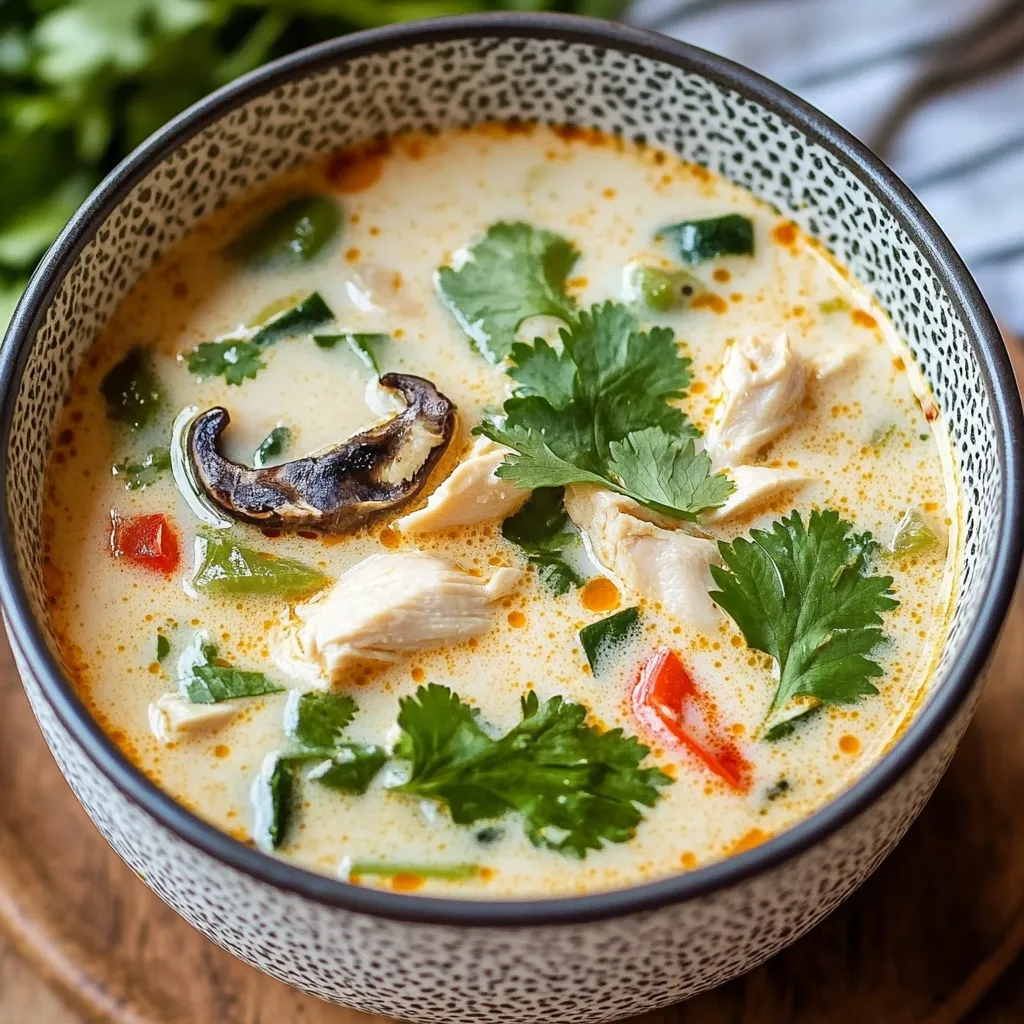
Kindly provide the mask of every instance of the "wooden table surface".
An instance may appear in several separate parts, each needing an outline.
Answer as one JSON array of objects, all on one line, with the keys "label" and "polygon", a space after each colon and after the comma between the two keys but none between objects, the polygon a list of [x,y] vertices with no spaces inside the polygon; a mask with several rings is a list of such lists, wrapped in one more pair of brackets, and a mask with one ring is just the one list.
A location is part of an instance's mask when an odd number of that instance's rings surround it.
[{"label": "wooden table surface", "polygon": [[[861,890],[812,933],[752,973],[683,1004],[636,1018],[632,1024],[1019,1024],[1024,1020],[1024,647],[1024,592],[1019,588],[978,713],[939,790],[898,848]],[[383,1020],[317,1002],[259,974],[212,945],[170,911],[117,858],[86,819],[47,753],[17,681],[6,642],[0,640],[0,911],[0,1024],[372,1024]],[[1019,380],[1024,356],[1013,346]]]}]

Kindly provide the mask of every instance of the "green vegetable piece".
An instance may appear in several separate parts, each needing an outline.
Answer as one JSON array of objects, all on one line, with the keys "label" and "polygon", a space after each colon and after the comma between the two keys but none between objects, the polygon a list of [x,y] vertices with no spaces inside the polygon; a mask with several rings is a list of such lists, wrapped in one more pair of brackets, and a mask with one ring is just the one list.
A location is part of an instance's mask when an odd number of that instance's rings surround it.
[{"label": "green vegetable piece", "polygon": [[630,285],[648,307],[656,312],[667,312],[680,305],[683,299],[695,293],[700,287],[693,277],[684,271],[670,272],[657,267],[640,265],[634,268],[630,278]]},{"label": "green vegetable piece", "polygon": [[563,351],[559,352],[539,339],[533,346],[517,343],[511,348],[509,373],[518,384],[513,397],[503,404],[503,418],[487,417],[475,430],[516,451],[498,468],[497,475],[527,488],[558,487],[573,483],[591,483],[620,492],[666,515],[693,521],[702,511],[723,504],[735,486],[724,474],[714,474],[707,453],[697,450],[690,439],[699,434],[677,406],[690,382],[690,360],[680,354],[672,330],[660,326],[641,333],[636,316],[623,306],[606,302],[578,315],[574,323],[562,333]]},{"label": "green vegetable piece", "polygon": [[203,379],[222,375],[229,385],[239,386],[247,379],[255,378],[258,372],[265,367],[260,347],[247,340],[237,338],[210,342],[202,342],[193,350],[187,354],[187,363],[189,371]]},{"label": "green vegetable piece", "polygon": [[751,648],[771,655],[777,663],[779,682],[764,726],[778,737],[776,721],[787,725],[809,713],[805,698],[828,704],[848,704],[878,692],[870,680],[883,674],[882,667],[869,657],[884,640],[881,614],[898,606],[892,595],[892,577],[868,575],[865,560],[875,546],[869,534],[855,535],[852,524],[832,510],[812,511],[806,526],[797,511],[774,523],[771,530],[751,530],[751,540],[740,538],[730,543],[718,542],[724,566],[710,566],[717,588],[710,596],[735,622]]},{"label": "green vegetable piece", "polygon": [[134,431],[150,425],[163,403],[164,397],[163,391],[155,375],[151,357],[147,350],[137,346],[105,374],[99,387],[106,401],[108,414],[112,420],[128,424]]},{"label": "green vegetable piece", "polygon": [[897,526],[889,550],[893,556],[902,556],[921,552],[933,548],[940,542],[935,531],[929,524],[922,512],[916,508],[910,508],[904,514]]},{"label": "green vegetable piece", "polygon": [[167,637],[163,633],[158,633],[156,640],[157,661],[163,661],[170,652],[170,643]]},{"label": "green vegetable piece", "polygon": [[231,258],[252,268],[282,270],[296,269],[313,260],[334,237],[341,226],[342,216],[340,205],[329,197],[311,195],[293,198],[284,203],[229,245],[225,251]]},{"label": "green vegetable piece", "polygon": [[484,237],[469,248],[467,258],[459,268],[443,267],[436,272],[435,281],[438,294],[478,350],[492,363],[499,363],[507,356],[515,340],[516,331],[524,320],[532,316],[549,315],[569,322],[575,317],[575,304],[565,291],[565,282],[579,255],[572,243],[557,234],[520,222],[500,222],[490,226]]},{"label": "green vegetable piece", "polygon": [[210,704],[232,699],[250,697],[282,692],[283,688],[271,681],[261,672],[239,670],[225,663],[217,664],[217,646],[209,642],[205,633],[197,633],[193,641],[178,660],[179,687],[191,703]]},{"label": "green vegetable piece", "polygon": [[887,424],[878,427],[873,431],[869,439],[869,443],[871,447],[877,450],[885,446],[890,439],[896,432],[896,428],[895,424]]},{"label": "green vegetable piece", "polygon": [[608,659],[614,657],[623,645],[634,638],[638,631],[639,612],[637,607],[630,607],[584,627],[579,633],[579,638],[593,673],[597,676]]},{"label": "green vegetable piece", "polygon": [[774,801],[786,795],[790,790],[791,786],[786,778],[782,778],[767,790],[764,797],[768,801]]},{"label": "green vegetable piece", "polygon": [[527,835],[533,844],[581,859],[607,842],[626,842],[633,838],[643,815],[638,806],[652,807],[659,798],[659,788],[673,781],[660,768],[639,768],[649,750],[634,737],[625,737],[620,729],[603,732],[585,723],[587,709],[555,696],[542,704],[532,690],[521,701],[522,721],[504,736],[493,740],[480,725],[475,711],[447,688],[432,683],[400,701],[398,723],[403,732],[395,754],[411,762],[409,781],[392,791],[445,803],[455,823],[468,825],[517,811],[522,817]]},{"label": "green vegetable piece", "polygon": [[487,826],[474,833],[474,839],[482,845],[491,845],[503,839],[506,831],[502,828],[497,826]]},{"label": "green vegetable piece", "polygon": [[693,265],[724,255],[752,255],[754,251],[754,229],[752,219],[739,214],[730,214],[719,217],[681,222],[661,228],[657,234],[674,244],[677,255],[682,262]]},{"label": "green vegetable piece", "polygon": [[380,375],[379,361],[374,350],[390,340],[390,335],[383,333],[367,333],[345,332],[340,334],[322,335],[314,335],[313,340],[318,347],[325,349],[332,349],[343,341],[365,368],[376,376]]},{"label": "green vegetable piece", "polygon": [[818,308],[821,313],[827,315],[842,312],[849,310],[850,306],[847,300],[839,296],[836,296],[818,303]]},{"label": "green vegetable piece", "polygon": [[262,468],[273,459],[281,455],[290,444],[291,440],[291,430],[287,426],[277,425],[260,444],[253,455],[253,467]]},{"label": "green vegetable piece", "polygon": [[271,595],[289,599],[307,595],[322,588],[331,582],[330,578],[318,570],[296,560],[278,557],[238,544],[229,537],[201,535],[195,540],[195,566],[191,584],[197,591],[213,596],[238,595]]},{"label": "green vegetable piece", "polygon": [[276,753],[267,754],[251,792],[251,801],[253,805],[253,837],[259,846],[267,850],[277,849],[285,840],[292,815],[294,798],[294,767],[290,761]]},{"label": "green vegetable piece", "polygon": [[313,292],[300,303],[275,315],[249,339],[249,343],[259,348],[266,347],[283,339],[311,332],[318,327],[334,320],[334,314],[318,292]]},{"label": "green vegetable piece", "polygon": [[346,743],[337,746],[328,757],[307,772],[306,778],[336,791],[356,795],[365,793],[373,779],[388,759],[387,752],[381,746]]},{"label": "green vegetable piece", "polygon": [[811,698],[798,696],[785,705],[769,715],[766,719],[762,729],[762,738],[768,742],[775,742],[788,737],[796,732],[797,726],[808,721],[820,713],[825,706],[822,702]]},{"label": "green vegetable piece", "polygon": [[354,718],[358,706],[353,698],[346,694],[308,692],[300,695],[296,693],[288,704],[285,717],[285,731],[304,747],[320,749],[332,749],[341,742],[341,734]]},{"label": "green vegetable piece", "polygon": [[517,513],[505,519],[502,525],[502,533],[505,538],[520,547],[528,556],[528,560],[537,567],[538,578],[556,595],[564,594],[572,588],[580,586],[586,581],[565,558],[566,553],[579,550],[582,546],[579,530],[570,522],[563,506],[564,488],[537,488]]},{"label": "green vegetable piece", "polygon": [[391,864],[380,862],[359,861],[351,863],[350,876],[392,877],[396,875],[414,875],[422,878],[461,881],[477,876],[481,870],[481,865],[469,863],[446,865],[428,865],[397,863]]},{"label": "green vegetable piece", "polygon": [[124,477],[124,490],[142,490],[156,482],[171,466],[169,447],[161,447],[151,448],[139,463],[126,459],[112,466],[112,474],[116,477]]}]

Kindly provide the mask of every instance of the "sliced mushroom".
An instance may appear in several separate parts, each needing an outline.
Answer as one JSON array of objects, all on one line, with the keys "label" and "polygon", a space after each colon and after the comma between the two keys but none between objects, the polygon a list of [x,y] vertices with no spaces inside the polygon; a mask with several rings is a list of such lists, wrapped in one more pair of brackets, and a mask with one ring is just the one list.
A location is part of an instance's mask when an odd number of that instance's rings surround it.
[{"label": "sliced mushroom", "polygon": [[197,483],[212,502],[231,517],[260,526],[287,529],[309,529],[332,534],[356,529],[379,515],[393,511],[417,495],[452,439],[456,418],[455,405],[427,380],[412,375],[386,374],[379,379],[382,387],[397,393],[405,400],[405,408],[389,419],[338,444],[307,457],[270,468],[252,469],[223,458],[216,446],[231,417],[219,406],[198,415],[187,432],[187,454]]}]

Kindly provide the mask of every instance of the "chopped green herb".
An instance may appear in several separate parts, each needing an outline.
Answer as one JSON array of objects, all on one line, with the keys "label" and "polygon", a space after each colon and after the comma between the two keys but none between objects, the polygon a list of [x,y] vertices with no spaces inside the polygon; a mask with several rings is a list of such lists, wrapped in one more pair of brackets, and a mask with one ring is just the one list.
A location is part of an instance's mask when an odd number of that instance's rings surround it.
[{"label": "chopped green herb", "polygon": [[674,244],[677,256],[686,264],[695,264],[725,255],[752,255],[754,251],[754,232],[753,223],[748,217],[738,214],[731,214],[720,217],[680,222],[660,229],[657,235]]},{"label": "chopped green herb", "polygon": [[763,739],[768,742],[775,742],[791,735],[795,732],[798,725],[806,722],[823,710],[825,706],[821,701],[805,696],[795,698],[789,705],[773,715],[770,723],[763,731]]},{"label": "chopped green herb", "polygon": [[253,467],[260,468],[266,466],[268,462],[282,454],[291,443],[291,430],[287,426],[277,425],[260,444],[253,455]]},{"label": "chopped green herb", "polygon": [[439,879],[455,881],[467,880],[478,875],[482,866],[474,864],[432,865],[406,864],[356,861],[351,864],[349,876],[370,876],[391,877],[397,875],[412,875],[427,879]]},{"label": "chopped green herb", "polygon": [[191,583],[196,590],[213,596],[234,595],[273,595],[285,598],[294,598],[307,595],[326,586],[331,580],[320,571],[296,560],[276,557],[238,544],[229,537],[201,535],[195,540],[195,567]]},{"label": "chopped green herb", "polygon": [[885,446],[887,443],[896,432],[896,428],[895,424],[886,424],[878,427],[873,431],[869,440],[870,445],[877,450]]},{"label": "chopped green herb", "polygon": [[303,196],[288,200],[243,234],[226,248],[226,252],[232,259],[257,269],[292,269],[309,262],[332,240],[341,225],[342,217],[340,205],[331,198],[320,196]]},{"label": "chopped green herb", "polygon": [[334,314],[318,292],[314,292],[298,304],[277,314],[250,337],[249,343],[261,348],[268,346],[286,338],[308,333],[334,319]]},{"label": "chopped green herb", "polygon": [[909,508],[898,523],[888,551],[896,557],[920,552],[936,547],[939,541],[938,535],[918,508]]},{"label": "chopped green herb", "polygon": [[344,332],[339,334],[321,335],[313,335],[314,344],[324,349],[334,349],[340,342],[344,342],[366,369],[376,376],[380,375],[379,362],[375,352],[376,348],[390,340],[390,335],[383,333],[368,333]]},{"label": "chopped green herb", "polygon": [[891,577],[867,575],[866,558],[875,546],[869,534],[854,535],[852,525],[833,510],[812,511],[806,526],[797,511],[774,523],[771,531],[752,529],[750,538],[718,543],[724,566],[710,566],[718,590],[710,595],[734,620],[751,648],[771,655],[777,663],[779,682],[763,729],[770,733],[782,719],[785,725],[809,712],[801,697],[829,704],[847,704],[879,691],[869,680],[883,674],[882,668],[868,656],[884,641],[881,614],[896,607]]},{"label": "chopped green herb", "polygon": [[520,222],[500,222],[490,226],[484,237],[469,248],[465,261],[458,268],[442,267],[435,274],[437,293],[481,353],[493,363],[501,362],[511,350],[520,324],[529,317],[541,315],[553,316],[569,322],[575,315],[575,305],[564,289],[566,280],[579,255],[572,243],[557,234]]},{"label": "chopped green herb", "polygon": [[637,607],[630,607],[584,627],[579,633],[579,639],[595,677],[599,674],[605,662],[616,654],[623,644],[634,638],[638,631],[639,612]]},{"label": "chopped green herb", "polygon": [[791,787],[787,779],[782,778],[766,791],[765,798],[768,801],[773,801],[778,799],[788,793]]},{"label": "chopped green herb", "polygon": [[698,291],[701,286],[691,275],[684,271],[671,272],[652,266],[639,265],[632,268],[628,278],[629,289],[639,296],[649,309],[659,312],[667,312],[678,306],[683,300]]},{"label": "chopped green herb", "polygon": [[287,733],[305,747],[320,749],[331,749],[341,742],[341,735],[355,716],[357,705],[353,698],[346,694],[322,693],[311,692],[301,694],[295,693],[289,701],[286,712],[285,728]]},{"label": "chopped green herb", "polygon": [[163,661],[170,652],[170,643],[167,637],[163,633],[158,633],[156,640],[157,661]]},{"label": "chopped green herb", "polygon": [[532,346],[519,343],[512,346],[510,375],[519,384],[512,398],[504,403],[502,419],[487,417],[475,430],[515,450],[496,473],[525,487],[557,487],[572,483],[594,483],[626,495],[669,516],[692,520],[702,511],[723,504],[735,487],[725,475],[712,473],[710,458],[690,441],[698,433],[676,404],[690,382],[689,359],[680,355],[672,330],[660,327],[641,333],[635,315],[621,305],[605,303],[580,314],[570,328],[562,331],[563,350],[560,354],[540,339]]},{"label": "chopped green herb", "polygon": [[[386,752],[381,746],[345,743],[337,746],[321,761],[306,773],[306,778],[336,791],[356,795],[365,793],[373,779],[389,758]],[[310,752],[291,756],[293,760],[314,760]]]},{"label": "chopped green herb", "polygon": [[563,507],[564,488],[537,488],[518,512],[504,520],[501,531],[505,539],[519,546],[528,556],[529,561],[537,567],[538,576],[554,594],[561,595],[585,582],[583,578],[565,558],[566,553],[580,549],[582,545],[579,531],[570,521]]},{"label": "chopped green herb", "polygon": [[931,436],[929,433],[918,433],[919,440],[924,441],[928,441]]},{"label": "chopped green herb", "polygon": [[818,303],[818,310],[823,314],[828,315],[849,310],[850,306],[849,302],[840,296],[836,296],[832,298]]},{"label": "chopped green herb", "polygon": [[124,490],[142,490],[156,482],[159,477],[171,467],[170,451],[168,447],[154,447],[147,452],[140,462],[133,462],[127,459],[112,466],[112,474],[116,477],[124,477]]},{"label": "chopped green herb", "polygon": [[498,826],[487,826],[478,830],[474,834],[474,839],[482,845],[491,845],[501,840],[505,834],[505,830]]},{"label": "chopped green herb", "polygon": [[164,395],[154,371],[151,356],[145,348],[135,347],[124,358],[108,371],[101,381],[100,389],[106,401],[108,415],[115,421],[127,423],[134,431],[150,425],[163,403]]},{"label": "chopped green herb", "polygon": [[270,680],[261,672],[240,670],[217,660],[217,646],[209,641],[204,633],[199,632],[178,661],[179,689],[192,703],[210,704],[228,700],[282,692],[283,688]]},{"label": "chopped green herb", "polygon": [[253,807],[253,837],[262,848],[270,850],[278,848],[285,839],[293,808],[294,780],[292,764],[275,752],[267,755],[251,790],[251,800]]},{"label": "chopped green herb", "polygon": [[241,338],[236,338],[202,343],[186,355],[189,372],[204,379],[222,375],[229,385],[239,386],[247,379],[255,378],[259,371],[266,365],[261,357],[261,347]]},{"label": "chopped green herb", "polygon": [[536,845],[580,858],[610,842],[630,841],[643,816],[638,806],[652,807],[659,798],[658,790],[672,779],[658,768],[639,768],[648,751],[635,737],[625,737],[620,729],[604,732],[585,723],[587,709],[554,696],[542,704],[532,690],[521,700],[522,722],[505,735],[495,740],[480,726],[477,713],[446,687],[432,684],[401,700],[398,722],[403,732],[394,754],[411,762],[410,780],[392,791],[445,803],[455,823],[466,825],[516,812],[522,815],[528,838]]}]

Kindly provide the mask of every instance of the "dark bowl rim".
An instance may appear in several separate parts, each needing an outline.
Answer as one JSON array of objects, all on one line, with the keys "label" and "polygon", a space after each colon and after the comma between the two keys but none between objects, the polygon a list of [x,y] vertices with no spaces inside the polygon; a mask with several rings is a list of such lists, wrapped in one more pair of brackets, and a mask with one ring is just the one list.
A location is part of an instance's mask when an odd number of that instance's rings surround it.
[{"label": "dark bowl rim", "polygon": [[692,872],[619,890],[561,898],[476,901],[408,895],[365,888],[311,872],[247,846],[186,810],[129,763],[91,717],[49,651],[17,570],[6,500],[0,503],[0,599],[14,644],[60,722],[109,781],[165,828],[222,864],[280,890],[346,911],[421,924],[506,927],[569,924],[636,914],[720,891],[778,866],[835,833],[888,791],[932,744],[956,713],[984,668],[1005,617],[1020,567],[1024,529],[1015,513],[1020,499],[1020,456],[1024,427],[1013,371],[997,325],[968,270],[948,239],[905,184],[878,158],[833,121],[784,88],[723,57],[644,29],[572,15],[495,12],[400,24],[354,33],[289,55],[248,74],[193,105],[138,147],[91,194],[40,262],[15,313],[0,355],[0,493],[7,495],[7,459],[14,408],[29,350],[51,300],[85,244],[139,180],[178,146],[240,104],[292,80],[344,60],[427,42],[486,37],[547,38],[592,45],[660,61],[717,82],[778,114],[835,155],[874,194],[881,198],[926,257],[967,327],[982,364],[996,417],[995,442],[1005,482],[995,566],[972,630],[941,689],[936,690],[892,749],[848,790],[807,819],[752,850]]}]

